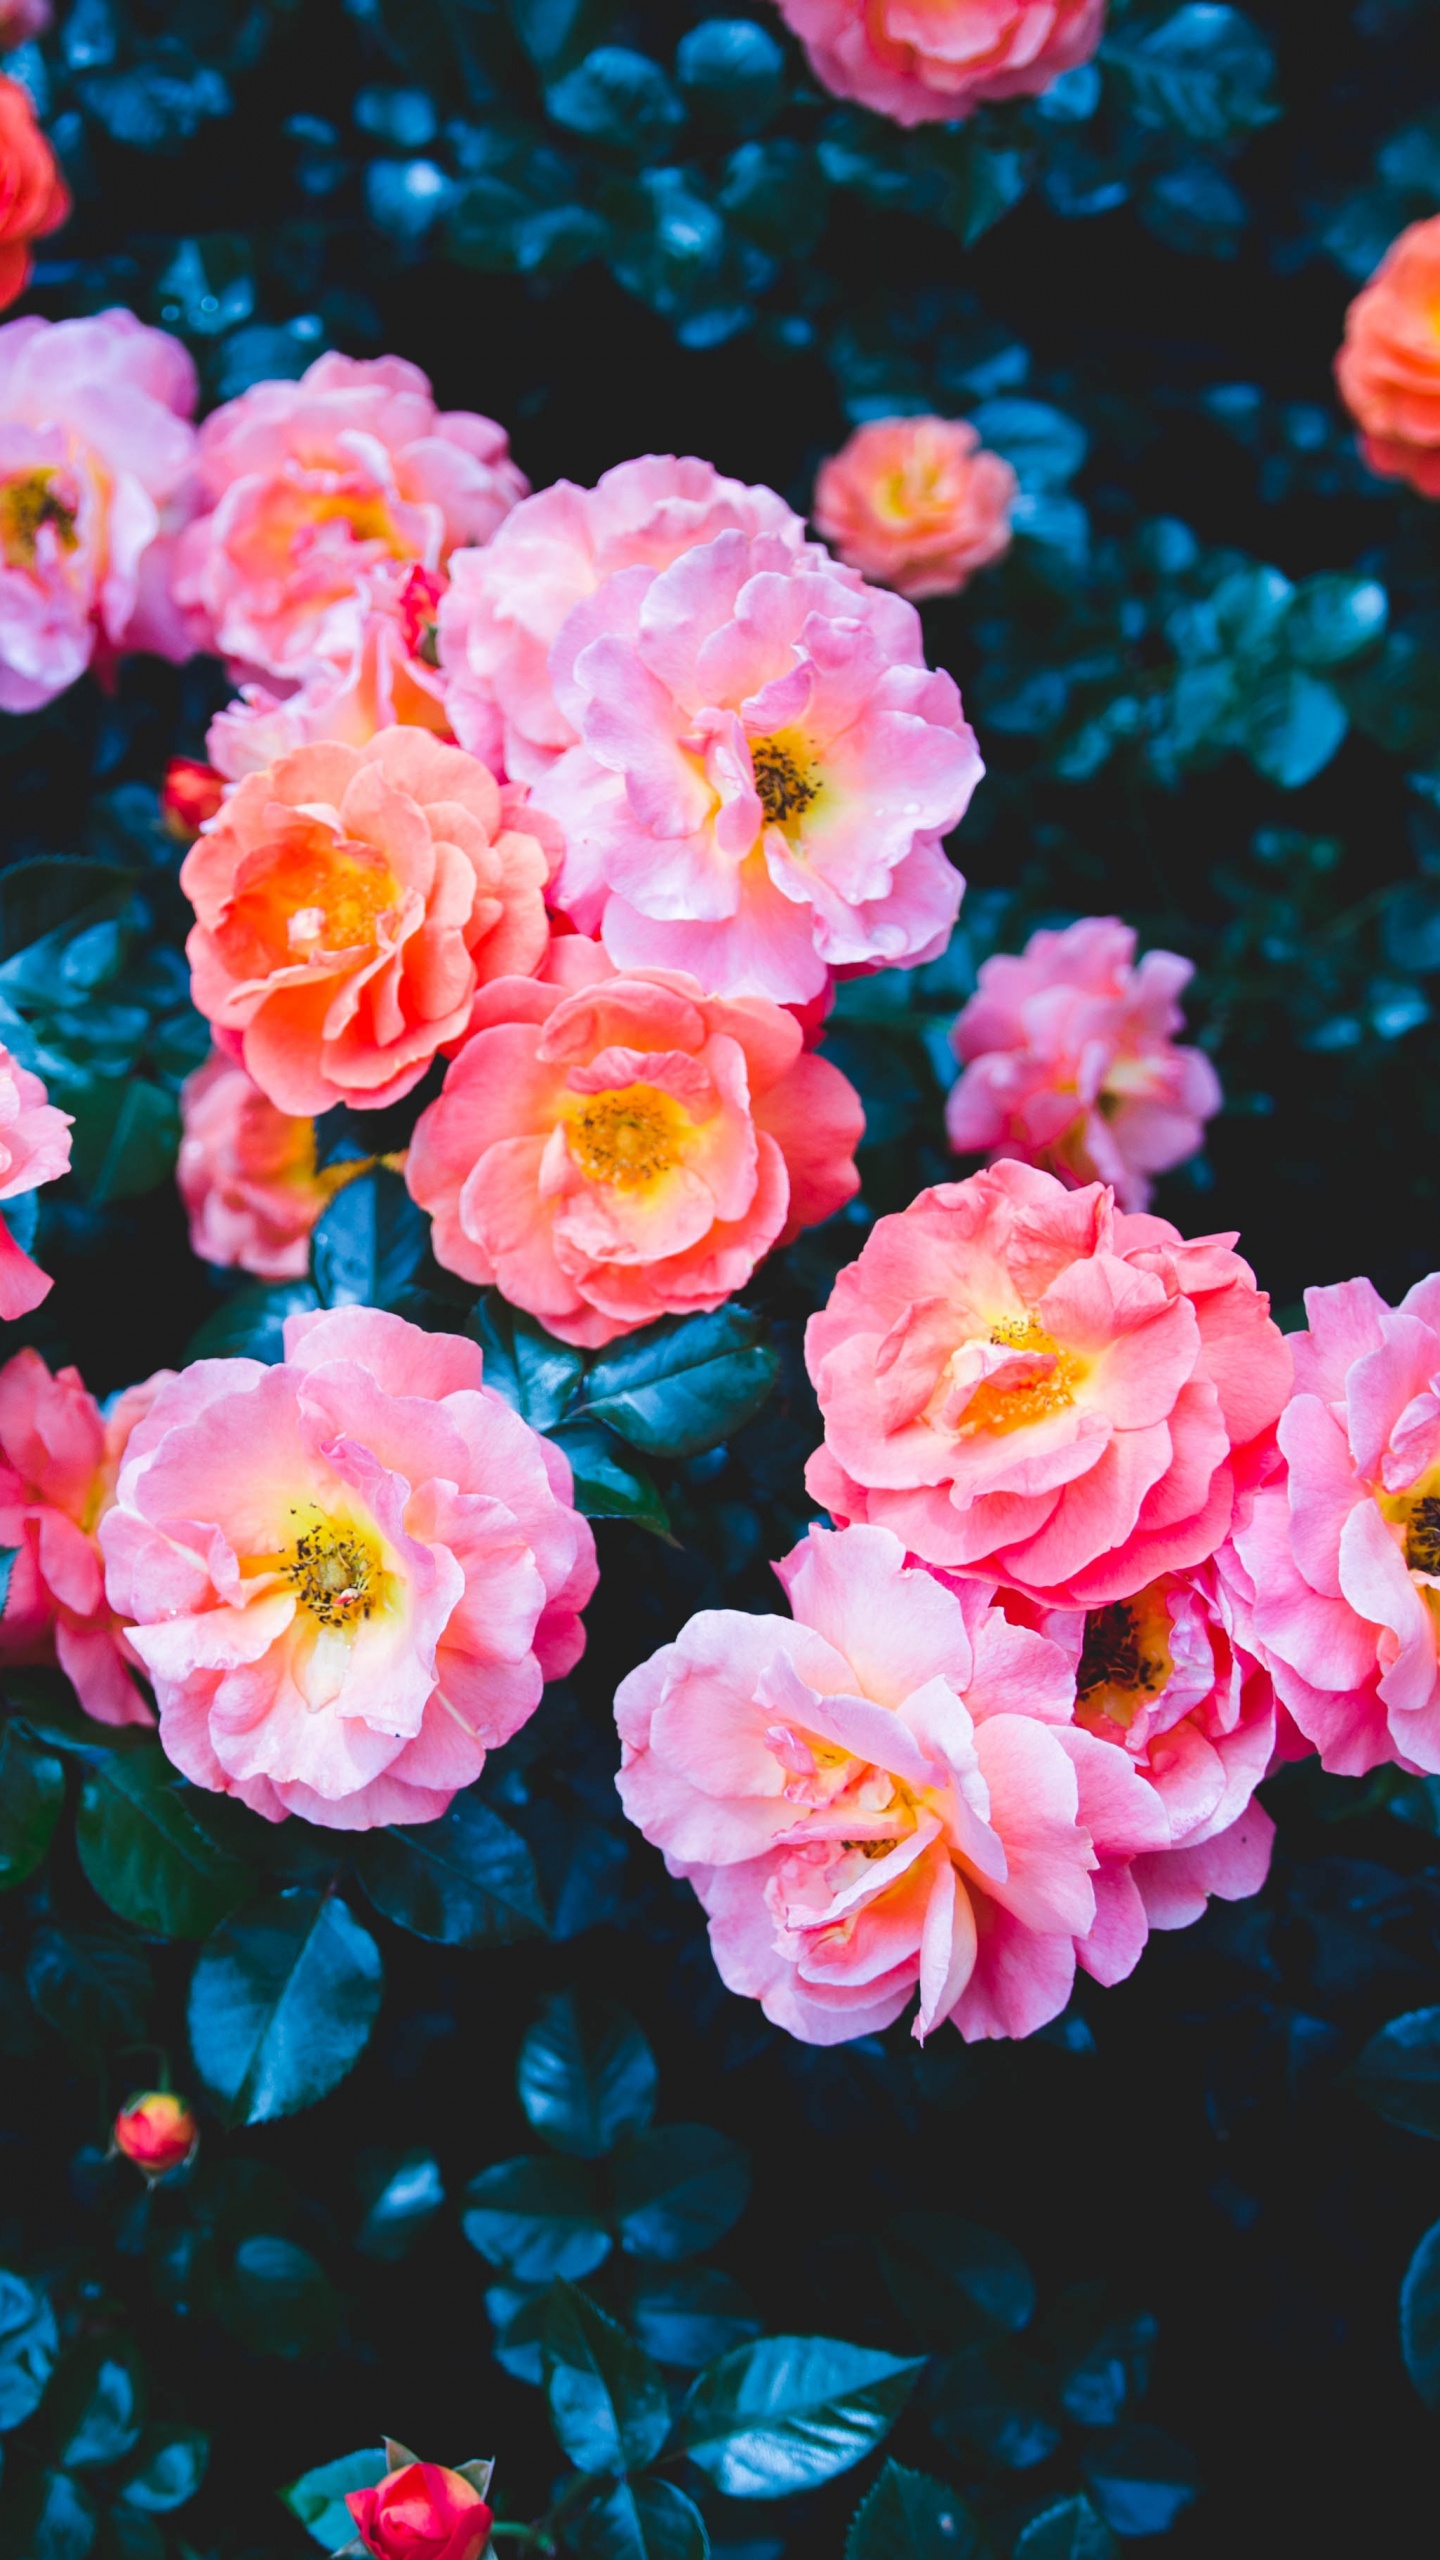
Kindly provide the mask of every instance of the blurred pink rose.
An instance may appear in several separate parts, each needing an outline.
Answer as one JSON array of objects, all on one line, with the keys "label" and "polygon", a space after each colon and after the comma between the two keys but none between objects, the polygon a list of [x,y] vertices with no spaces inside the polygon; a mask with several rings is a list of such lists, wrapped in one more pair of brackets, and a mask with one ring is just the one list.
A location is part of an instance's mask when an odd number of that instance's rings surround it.
[{"label": "blurred pink rose", "polygon": [[294,1812],[323,1827],[354,1829],[435,1818],[536,1708],[544,1680],[570,1669],[584,1647],[579,1614],[596,1581],[593,1535],[573,1507],[569,1462],[482,1383],[482,1354],[471,1340],[423,1331],[393,1315],[356,1307],[289,1318],[283,1361],[200,1360],[169,1381],[132,1437],[101,1535],[109,1596],[156,1688],[164,1749],[192,1783],[232,1794],[272,1821]]},{"label": "blurred pink rose", "polygon": [[968,423],[923,416],[882,419],[859,426],[838,454],[824,461],[817,476],[813,517],[816,528],[848,567],[914,601],[960,591],[976,570],[1003,555],[1010,543],[1010,510],[1020,485],[1009,462],[981,447],[978,431]]},{"label": "blurred pink rose", "polygon": [[71,1681],[86,1712],[104,1724],[150,1724],[154,1720],[127,1666],[133,1660],[105,1593],[96,1528],[112,1498],[116,1473],[130,1434],[167,1372],[119,1398],[107,1423],[73,1366],[52,1375],[38,1353],[26,1346],[0,1369],[0,1547],[17,1549],[0,1626],[0,1663],[57,1663]]},{"label": "blurred pink rose", "polygon": [[495,981],[477,997],[470,1036],[415,1130],[406,1165],[411,1194],[433,1216],[433,1251],[442,1265],[479,1284],[493,1284],[563,1340],[595,1347],[665,1314],[711,1311],[746,1283],[764,1254],[844,1204],[859,1186],[852,1155],[865,1126],[857,1094],[834,1066],[806,1051],[794,1016],[763,998],[719,1000],[682,972],[617,972],[597,946],[576,935],[556,942],[545,973],[560,984],[515,977]]},{"label": "blurred pink rose", "polygon": [[178,660],[191,644],[170,597],[174,537],[189,504],[196,380],[191,358],[177,340],[143,325],[127,310],[55,322],[31,315],[0,325],[0,710],[25,711],[46,704],[80,676],[95,654],[146,648]]},{"label": "blurred pink rose", "polygon": [[49,0],[0,0],[0,51],[9,51],[45,35],[54,20]]},{"label": "blurred pink rose", "polygon": [[439,649],[451,722],[462,745],[514,780],[534,782],[578,734],[552,683],[549,656],[568,615],[618,576],[664,569],[683,554],[725,530],[772,534],[797,553],[805,546],[805,525],[772,490],[728,480],[698,458],[647,455],[614,467],[590,490],[563,480],[522,501],[487,546],[457,553],[439,613]]},{"label": "blurred pink rose", "polygon": [[310,1234],[322,1211],[339,1188],[365,1166],[359,1162],[317,1170],[314,1118],[289,1116],[276,1109],[242,1067],[217,1051],[186,1080],[181,1092],[182,1136],[176,1168],[177,1183],[189,1218],[191,1250],[200,1258],[218,1267],[237,1267],[272,1281],[303,1277],[308,1269]]},{"label": "blurred pink rose", "polygon": [[1174,1045],[1184,1020],[1175,998],[1193,975],[1193,963],[1165,950],[1150,951],[1134,965],[1135,933],[1114,918],[1091,917],[1058,931],[1037,931],[1019,956],[996,955],[981,965],[977,990],[957,1019],[950,1038],[964,1070],[947,1101],[947,1130],[956,1153],[979,1152],[1041,1165],[1070,1183],[1108,1182],[1123,1210],[1143,1210],[1152,1194],[1149,1178],[1189,1158],[1204,1144],[1204,1122],[1220,1108],[1223,1097],[1214,1068],[1202,1051]]},{"label": "blurred pink rose", "polygon": [[1161,1218],[1118,1214],[1105,1187],[1070,1192],[1050,1175],[1004,1159],[989,1171],[924,1192],[903,1213],[878,1219],[858,1260],[840,1272],[827,1307],[809,1320],[806,1351],[827,1434],[806,1472],[810,1494],[837,1518],[885,1524],[928,1563],[1000,1580],[1037,1599],[1092,1610],[1213,1556],[1266,1462],[1292,1377],[1289,1350],[1250,1271],[1225,1236],[1186,1240]]},{"label": "blurred pink rose", "polygon": [[[1078,1962],[1108,1983],[1130,1971],[1145,1941],[1145,1914],[1124,1875],[1126,1861],[1169,1841],[1162,1800],[1124,1755],[1073,1724],[1074,1674],[1063,1647],[1010,1622],[979,1583],[958,1594],[905,1563],[901,1542],[881,1529],[812,1530],[780,1568],[794,1620],[707,1610],[620,1685],[615,1708],[624,1752],[618,1786],[628,1815],[695,1889],[708,1914],[714,1960],[729,1989],[759,1999],[768,2017],[805,2041],[826,2044],[878,2032],[900,2015],[918,1989],[917,2037],[950,2017],[966,2038],[1028,2035],[1066,2007]],[[1119,1889],[1096,1891],[1109,1871]]]},{"label": "blurred pink rose", "polygon": [[811,551],[799,555],[780,537],[728,531],[659,572],[617,577],[567,619],[550,655],[556,697],[580,738],[534,787],[534,800],[563,826],[567,850],[553,900],[583,932],[598,932],[618,966],[686,969],[714,992],[801,1003],[823,991],[830,969],[920,963],[945,948],[964,886],[942,843],[961,818],[983,769],[952,678],[927,669],[916,611]]},{"label": "blurred pink rose", "polygon": [[[43,1080],[19,1064],[0,1042],[0,1203],[21,1196],[69,1171],[72,1117],[49,1104]],[[15,1240],[4,1217],[0,1213],[0,1319],[13,1319],[31,1311],[47,1296],[53,1284]]]},{"label": "blurred pink rose", "polygon": [[1106,0],[778,0],[782,16],[803,43],[816,76],[827,88],[908,126],[927,121],[963,119],[983,102],[1043,92],[1061,72],[1089,59],[1101,41]]},{"label": "blurred pink rose", "polygon": [[327,740],[361,748],[384,729],[400,725],[423,729],[447,742],[453,739],[440,676],[415,650],[426,622],[416,612],[416,592],[437,598],[443,582],[429,571],[393,563],[369,574],[356,597],[356,621],[348,654],[316,664],[299,683],[280,691],[253,681],[243,684],[236,699],[215,715],[206,737],[213,764],[228,782],[236,782],[304,746]]},{"label": "blurred pink rose", "polygon": [[398,356],[362,361],[328,351],[297,381],[260,382],[210,415],[200,431],[198,457],[203,512],[184,534],[175,580],[178,602],[208,625],[214,647],[243,670],[301,679],[320,662],[349,663],[358,645],[357,601],[371,572],[388,562],[414,563],[438,572],[456,547],[486,542],[529,485],[510,458],[504,429],[480,414],[436,411],[426,375]]}]

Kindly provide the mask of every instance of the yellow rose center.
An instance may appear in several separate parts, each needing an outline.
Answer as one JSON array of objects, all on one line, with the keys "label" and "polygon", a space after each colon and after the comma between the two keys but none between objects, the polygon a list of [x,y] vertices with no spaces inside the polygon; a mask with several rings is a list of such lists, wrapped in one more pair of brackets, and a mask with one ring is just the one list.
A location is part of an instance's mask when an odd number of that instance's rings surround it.
[{"label": "yellow rose center", "polygon": [[1077,1714],[1087,1726],[1106,1718],[1126,1729],[1144,1704],[1162,1692],[1174,1669],[1168,1641],[1168,1618],[1159,1596],[1145,1593],[1087,1612],[1077,1683]]},{"label": "yellow rose center", "polygon": [[317,1513],[279,1559],[278,1572],[294,1588],[300,1606],[323,1628],[345,1631],[358,1627],[383,1602],[385,1575],[377,1542],[348,1523],[337,1523]]},{"label": "yellow rose center", "polygon": [[767,824],[787,829],[797,824],[817,799],[822,784],[804,740],[780,733],[750,740],[755,786]]},{"label": "yellow rose center", "polygon": [[[1397,1494],[1377,1493],[1377,1502],[1382,1515],[1400,1529],[1405,1563],[1410,1572],[1440,1581],[1440,1468],[1430,1468],[1416,1484]],[[1426,1595],[1440,1601],[1439,1593]]]},{"label": "yellow rose center", "polygon": [[652,1086],[638,1083],[573,1099],[568,1114],[568,1142],[572,1158],[586,1178],[626,1192],[638,1190],[676,1167],[692,1124],[673,1097]]},{"label": "yellow rose center", "polygon": [[1011,1384],[990,1380],[981,1385],[967,1404],[957,1427],[961,1436],[971,1437],[983,1431],[1005,1435],[1073,1405],[1076,1388],[1084,1375],[1084,1364],[1076,1355],[1062,1350],[1031,1314],[996,1321],[988,1337],[994,1345],[1055,1356],[1055,1367],[1041,1376]]},{"label": "yellow rose center", "polygon": [[384,858],[361,847],[348,847],[341,853],[287,861],[274,875],[270,893],[283,914],[285,944],[291,957],[305,959],[321,949],[331,952],[375,946],[381,919],[397,910],[401,894]]},{"label": "yellow rose center", "polygon": [[0,551],[9,567],[33,568],[42,526],[52,524],[62,549],[72,551],[77,547],[76,510],[65,504],[53,489],[54,470],[40,468],[15,478],[0,488]]}]

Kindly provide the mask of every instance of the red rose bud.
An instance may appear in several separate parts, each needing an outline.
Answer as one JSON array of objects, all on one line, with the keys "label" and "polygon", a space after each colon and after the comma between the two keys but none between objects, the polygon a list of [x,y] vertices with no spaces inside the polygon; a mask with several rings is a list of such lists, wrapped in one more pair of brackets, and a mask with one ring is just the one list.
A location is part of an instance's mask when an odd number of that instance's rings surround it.
[{"label": "red rose bud", "polygon": [[346,2503],[356,2524],[361,2545],[378,2560],[479,2560],[489,2538],[493,2514],[475,2485],[460,2472],[427,2462],[413,2461],[389,2473],[377,2486],[347,2494]]},{"label": "red rose bud", "polygon": [[161,2179],[191,2159],[198,2143],[198,2127],[194,2115],[182,2099],[170,2092],[146,2092],[131,2098],[115,2119],[113,2130],[114,2147],[137,2166],[149,2181]]},{"label": "red rose bud", "polygon": [[205,822],[216,815],[222,805],[225,792],[224,777],[210,764],[187,758],[174,758],[168,763],[160,797],[163,817],[170,832],[184,842],[192,842]]},{"label": "red rose bud", "polygon": [[445,590],[446,580],[417,564],[410,572],[400,596],[401,628],[407,654],[431,665],[439,665],[435,637],[439,602]]}]

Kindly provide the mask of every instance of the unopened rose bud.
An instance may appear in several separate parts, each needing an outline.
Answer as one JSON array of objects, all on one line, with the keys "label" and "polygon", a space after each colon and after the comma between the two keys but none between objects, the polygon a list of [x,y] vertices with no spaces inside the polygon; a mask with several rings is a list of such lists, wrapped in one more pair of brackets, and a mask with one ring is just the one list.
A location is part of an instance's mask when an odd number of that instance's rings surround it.
[{"label": "unopened rose bud", "polygon": [[[414,2459],[390,2471],[378,2486],[347,2494],[346,2503],[357,2526],[359,2544],[377,2560],[480,2560],[489,2538],[493,2515],[469,2471],[488,2479],[488,2465],[472,2464],[459,2471]],[[389,2447],[392,2457],[401,2448]]]},{"label": "unopened rose bud", "polygon": [[225,793],[224,777],[210,764],[187,758],[174,758],[168,763],[160,797],[163,817],[169,832],[183,842],[192,842],[205,822],[214,816],[222,805]]},{"label": "unopened rose bud", "polygon": [[114,2148],[132,2161],[149,2181],[160,2180],[192,2159],[199,2140],[197,2120],[183,2099],[170,2092],[152,2091],[133,2096],[117,2115],[113,2128]]}]

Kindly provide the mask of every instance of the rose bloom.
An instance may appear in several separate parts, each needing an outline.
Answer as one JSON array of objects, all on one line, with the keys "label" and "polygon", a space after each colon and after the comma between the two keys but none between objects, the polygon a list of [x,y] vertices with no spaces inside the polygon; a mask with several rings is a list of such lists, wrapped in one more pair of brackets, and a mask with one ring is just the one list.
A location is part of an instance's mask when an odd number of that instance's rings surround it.
[{"label": "rose bloom", "polygon": [[1440,1278],[1432,1274],[1392,1310],[1365,1278],[1306,1292],[1308,1331],[1292,1335],[1296,1389],[1278,1427],[1285,1477],[1259,1494],[1252,1519],[1235,1540],[1249,1607],[1247,1633],[1272,1673],[1279,1699],[1330,1770],[1356,1776],[1387,1760],[1411,1770],[1440,1772]]},{"label": "rose bloom", "polygon": [[304,747],[241,782],[186,857],[179,879],[198,916],[187,943],[193,1000],[279,1111],[310,1117],[339,1102],[378,1108],[410,1092],[439,1048],[464,1034],[477,985],[493,977],[534,971],[550,941],[544,901],[551,856],[481,763],[413,727],[384,729],[364,748],[328,743]]},{"label": "rose bloom", "polygon": [[73,1366],[52,1375],[37,1351],[25,1346],[0,1369],[0,1548],[16,1550],[0,1626],[0,1664],[56,1663],[69,1678],[86,1713],[105,1724],[149,1724],[154,1721],[128,1666],[134,1660],[106,1597],[96,1529],[113,1498],[116,1475],[131,1433],[168,1371],[119,1397],[107,1422]]},{"label": "rose bloom", "polygon": [[1341,395],[1361,429],[1361,452],[1370,468],[1381,475],[1405,479],[1423,495],[1440,498],[1440,237],[1440,214],[1404,229],[1347,312],[1344,341],[1334,368]]},{"label": "rose bloom", "polygon": [[436,1817],[537,1707],[544,1680],[570,1669],[584,1647],[579,1614],[597,1579],[592,1531],[573,1508],[570,1464],[482,1383],[482,1356],[473,1341],[424,1331],[388,1313],[352,1308],[290,1317],[282,1363],[202,1359],[166,1383],[132,1436],[100,1534],[109,1595],[156,1690],[163,1748],[192,1783],[232,1794],[272,1821],[294,1812],[320,1826],[350,1830]]},{"label": "rose bloom", "polygon": [[334,658],[319,662],[300,682],[280,692],[257,682],[243,683],[236,699],[214,716],[207,733],[208,750],[224,780],[235,782],[305,745],[331,740],[355,747],[366,745],[383,729],[399,725],[423,729],[453,744],[441,676],[415,652],[428,621],[420,609],[438,598],[443,581],[426,570],[392,563],[371,575],[353,601],[353,627]]},{"label": "rose bloom", "polygon": [[813,72],[825,87],[906,125],[964,119],[981,103],[1044,91],[1061,72],[1089,59],[1099,43],[1105,16],[1104,0],[778,0],[782,16],[804,44]]},{"label": "rose bloom", "polygon": [[199,2131],[194,2114],[182,2099],[170,2092],[154,2091],[134,2095],[116,2115],[112,2131],[113,2146],[125,2157],[132,2161],[152,2184],[188,2163],[198,2147]]},{"label": "rose bloom", "polygon": [[433,1219],[432,1248],[442,1266],[501,1292],[565,1341],[595,1347],[665,1314],[708,1312],[745,1285],[762,1256],[851,1199],[859,1184],[852,1154],[865,1128],[858,1096],[836,1067],[806,1051],[794,1015],[762,998],[716,999],[683,972],[617,972],[596,945],[574,935],[554,944],[546,982],[513,977],[493,982],[477,998],[470,1036],[415,1130],[405,1167],[411,1193]]},{"label": "rose bloom", "polygon": [[[44,1081],[15,1061],[7,1047],[0,1043],[0,1202],[17,1198],[69,1171],[73,1118],[48,1102]],[[14,1319],[35,1309],[54,1285],[16,1241],[4,1217],[0,1213],[0,1319]]]},{"label": "rose bloom", "polygon": [[359,2540],[375,2560],[479,2560],[491,2533],[492,2511],[473,2482],[456,2471],[435,2464],[415,2461],[391,2471],[377,2486],[346,2493],[346,2504],[356,2525]]},{"label": "rose bloom", "polygon": [[395,355],[366,361],[327,351],[296,381],[262,381],[211,414],[199,433],[198,459],[203,511],[186,531],[177,565],[176,597],[208,626],[213,647],[240,667],[298,679],[320,662],[352,653],[354,600],[376,568],[395,561],[440,571],[457,545],[485,543],[529,485],[510,458],[504,429],[480,414],[437,411],[424,372]]},{"label": "rose bloom", "polygon": [[[70,194],[61,177],[50,144],[37,125],[30,93],[21,83],[0,74],[0,309],[14,301],[29,282],[32,267],[31,244],[36,238],[49,235],[66,221],[72,208]],[[0,49],[22,42],[35,30],[22,10],[20,27],[12,33],[0,13]]]},{"label": "rose bloom", "polygon": [[918,964],[945,948],[964,885],[943,851],[983,769],[952,678],[926,669],[918,614],[812,551],[799,556],[778,536],[725,532],[657,574],[615,578],[565,624],[550,656],[556,695],[581,737],[535,786],[534,799],[564,827],[567,850],[553,898],[582,932],[599,932],[617,966],[688,969],[715,993],[805,1003],[838,967]]},{"label": "rose bloom", "polygon": [[809,1320],[806,1349],[827,1435],[806,1469],[809,1492],[837,1518],[888,1525],[926,1562],[1002,1581],[1037,1599],[1089,1610],[1132,1595],[1163,1573],[1183,1571],[1214,1554],[1260,1476],[1291,1380],[1290,1352],[1230,1235],[1185,1241],[1166,1220],[1118,1213],[1105,1186],[1071,1191],[1044,1172],[1006,1160],[964,1181],[924,1191],[905,1212],[878,1220],[857,1260],[839,1273],[828,1306]]},{"label": "rose bloom", "polygon": [[1019,956],[995,955],[980,966],[978,987],[955,1023],[950,1039],[964,1070],[947,1101],[947,1130],[956,1153],[977,1152],[1039,1164],[1077,1186],[1097,1180],[1110,1183],[1123,1210],[1144,1210],[1153,1189],[1149,1177],[1186,1160],[1203,1145],[1203,1123],[1221,1107],[1222,1094],[1214,1068],[1203,1052],[1174,1044],[1184,1022],[1176,998],[1193,973],[1193,964],[1170,951],[1150,951],[1135,965],[1135,933],[1114,918],[1092,917],[1058,931],[1037,931]]},{"label": "rose bloom", "polygon": [[578,736],[550,678],[550,653],[568,617],[619,575],[660,570],[724,530],[774,535],[795,553],[805,546],[805,525],[773,491],[727,479],[698,457],[650,456],[630,460],[605,473],[592,490],[561,480],[517,505],[488,545],[456,553],[438,619],[439,650],[450,717],[460,743],[511,779],[534,782]]},{"label": "rose bloom", "polygon": [[317,1168],[314,1119],[292,1117],[277,1110],[241,1066],[217,1051],[185,1081],[180,1094],[182,1133],[176,1169],[177,1184],[188,1216],[191,1250],[216,1267],[240,1268],[271,1281],[303,1278],[308,1270],[310,1233],[335,1192],[366,1167],[362,1160]]},{"label": "rose bloom", "polygon": [[1003,555],[1010,543],[1010,511],[1020,486],[1010,463],[981,447],[978,431],[968,423],[923,416],[882,419],[859,426],[838,454],[826,460],[817,476],[813,516],[816,528],[848,567],[914,601],[960,591],[976,570]]},{"label": "rose bloom", "polygon": [[904,1564],[903,1546],[889,1531],[853,1527],[839,1534],[814,1528],[779,1569],[794,1620],[707,1610],[621,1684],[615,1703],[624,1756],[617,1783],[628,1815],[695,1889],[708,1914],[715,1962],[729,1989],[759,1999],[768,2017],[807,2042],[830,2043],[883,2030],[919,1991],[918,2037],[949,2017],[967,2038],[1027,2035],[1065,2008],[1078,1962],[1105,1983],[1130,1972],[1145,1941],[1145,1915],[1125,1862],[1169,1842],[1162,1800],[1125,1754],[1073,1723],[1074,1673],[1064,1648],[1006,1618],[980,1583],[957,1593]]},{"label": "rose bloom", "polygon": [[190,421],[196,397],[195,367],[179,341],[141,324],[130,311],[116,309],[56,323],[32,315],[0,325],[0,710],[23,711],[41,707],[75,681],[96,654],[143,648],[180,660],[192,645],[171,598],[169,580],[176,530],[184,512],[195,437]]},{"label": "rose bloom", "polygon": [[192,758],[174,757],[167,764],[160,794],[161,815],[167,830],[176,839],[189,845],[207,822],[218,814],[225,798],[225,777],[212,765]]}]

